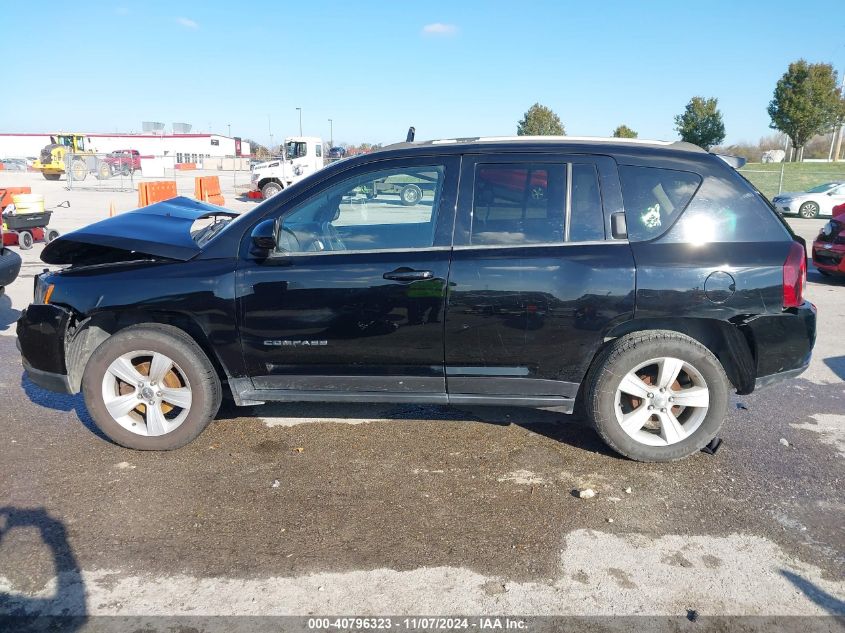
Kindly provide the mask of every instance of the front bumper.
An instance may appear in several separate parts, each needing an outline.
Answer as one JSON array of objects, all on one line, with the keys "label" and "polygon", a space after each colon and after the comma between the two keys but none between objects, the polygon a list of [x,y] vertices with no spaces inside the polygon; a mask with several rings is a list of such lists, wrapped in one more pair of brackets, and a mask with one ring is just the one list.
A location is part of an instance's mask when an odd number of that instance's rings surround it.
[{"label": "front bumper", "polygon": [[21,266],[21,258],[16,252],[4,247],[0,243],[0,289],[12,283],[18,276]]},{"label": "front bumper", "polygon": [[18,347],[21,352],[22,362],[32,382],[46,389],[63,393],[75,393],[68,375],[66,360],[66,338],[72,315],[67,309],[58,306],[39,304],[32,304],[24,310],[17,324]]},{"label": "front bumper", "polygon": [[813,244],[812,255],[814,266],[820,270],[832,274],[845,274],[845,245],[820,240],[816,240]]},{"label": "front bumper", "polygon": [[812,303],[805,301],[799,308],[788,310],[776,315],[762,315],[749,319],[741,326],[752,345],[756,362],[755,379],[755,388],[760,387],[800,375],[809,365],[816,337],[817,310]]}]

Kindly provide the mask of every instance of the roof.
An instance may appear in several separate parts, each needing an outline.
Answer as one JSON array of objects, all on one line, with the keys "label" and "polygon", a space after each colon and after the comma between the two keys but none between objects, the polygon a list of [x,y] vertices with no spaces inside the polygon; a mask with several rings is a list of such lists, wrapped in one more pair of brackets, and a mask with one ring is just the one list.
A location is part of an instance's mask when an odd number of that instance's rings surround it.
[{"label": "roof", "polygon": [[638,147],[656,149],[667,149],[706,154],[705,150],[696,145],[680,141],[669,141],[637,139],[597,137],[559,136],[499,136],[497,137],[469,137],[395,143],[384,147],[382,150],[391,150],[418,147],[447,146],[456,146],[464,148],[475,146],[484,147],[494,145],[509,145],[542,146],[569,147],[600,146],[608,149],[614,147],[628,149]]}]

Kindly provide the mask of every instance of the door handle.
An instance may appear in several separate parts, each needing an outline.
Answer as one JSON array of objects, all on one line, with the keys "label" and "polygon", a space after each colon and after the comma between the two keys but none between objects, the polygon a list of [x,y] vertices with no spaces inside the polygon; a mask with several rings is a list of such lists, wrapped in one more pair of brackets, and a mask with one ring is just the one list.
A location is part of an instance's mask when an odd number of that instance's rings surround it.
[{"label": "door handle", "polygon": [[401,267],[393,271],[389,272],[383,274],[383,278],[387,280],[392,280],[402,282],[408,282],[420,280],[424,280],[433,278],[433,272],[426,270],[415,270],[405,267]]}]

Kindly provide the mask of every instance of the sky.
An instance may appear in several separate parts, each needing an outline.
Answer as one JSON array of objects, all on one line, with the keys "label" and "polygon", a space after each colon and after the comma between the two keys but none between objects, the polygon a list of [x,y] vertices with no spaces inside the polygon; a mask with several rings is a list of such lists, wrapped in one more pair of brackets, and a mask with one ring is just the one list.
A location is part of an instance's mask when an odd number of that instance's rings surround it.
[{"label": "sky", "polygon": [[409,126],[415,125],[418,139],[516,134],[517,121],[535,101],[554,109],[570,135],[607,136],[621,123],[649,139],[677,139],[673,121],[692,96],[716,97],[724,117],[728,143],[753,141],[771,133],[766,109],[779,76],[798,58],[833,64],[841,74],[845,67],[845,11],[840,0],[699,1],[669,1],[395,0],[203,2],[199,1],[31,2],[0,0],[3,52],[0,73],[4,88],[0,106],[0,132],[140,132],[141,121],[189,122],[194,130],[242,136],[264,143],[299,133],[299,107],[303,134],[329,138],[331,117],[334,142],[392,142],[403,140]]}]

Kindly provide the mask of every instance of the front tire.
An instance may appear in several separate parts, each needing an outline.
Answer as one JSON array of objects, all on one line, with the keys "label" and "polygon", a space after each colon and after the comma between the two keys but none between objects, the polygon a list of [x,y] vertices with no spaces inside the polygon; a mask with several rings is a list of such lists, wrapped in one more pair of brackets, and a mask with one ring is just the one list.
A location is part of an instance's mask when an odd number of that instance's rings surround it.
[{"label": "front tire", "polygon": [[282,185],[276,182],[272,181],[268,182],[261,187],[261,191],[264,198],[268,199],[276,195],[282,191]]},{"label": "front tire", "polygon": [[707,348],[688,336],[673,331],[655,330],[629,334],[614,341],[600,353],[588,378],[585,402],[588,417],[606,443],[617,452],[635,461],[654,462],[675,461],[693,454],[709,443],[718,432],[724,420],[728,399],[728,381],[720,362]]},{"label": "front tire", "polygon": [[84,181],[87,176],[88,172],[88,168],[86,162],[80,159],[74,159],[71,164],[71,172],[72,180],[81,182]]},{"label": "front tire", "polygon": [[129,327],[106,339],[93,353],[85,368],[82,385],[86,406],[99,429],[113,441],[125,447],[140,450],[171,450],[182,447],[197,437],[215,416],[220,406],[222,390],[215,368],[196,342],[179,329],[170,326],[149,324]]},{"label": "front tire", "polygon": [[18,235],[18,242],[20,250],[28,250],[32,248],[34,240],[31,232],[26,230],[21,230]]},{"label": "front tire", "polygon": [[61,178],[61,174],[50,173],[42,172],[43,175],[46,180],[53,181],[57,181]]},{"label": "front tire", "polygon": [[802,218],[809,219],[813,219],[817,217],[819,213],[819,205],[814,202],[806,202],[800,206],[799,210],[799,214]]}]

